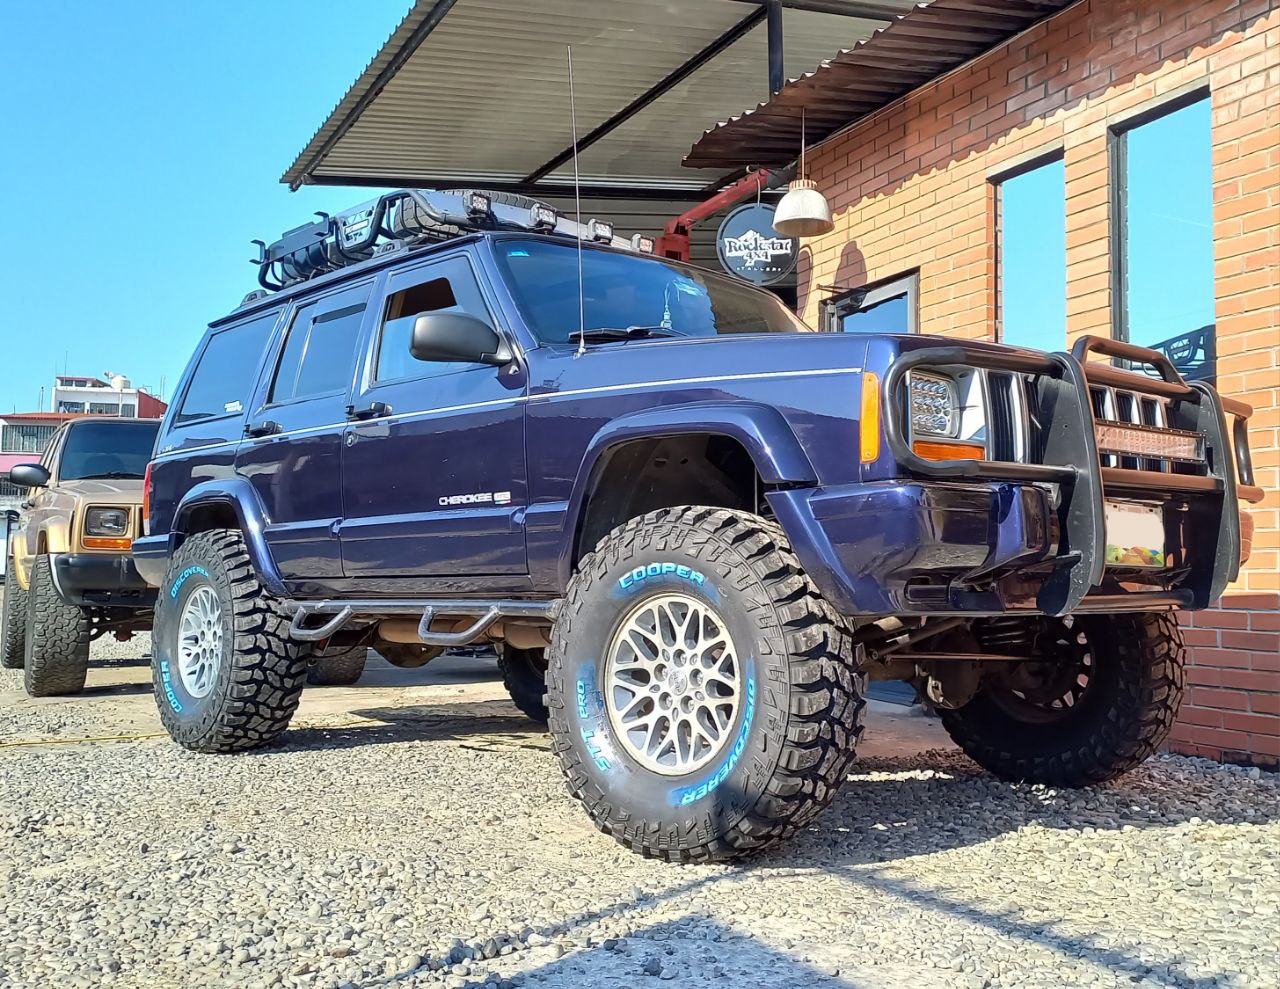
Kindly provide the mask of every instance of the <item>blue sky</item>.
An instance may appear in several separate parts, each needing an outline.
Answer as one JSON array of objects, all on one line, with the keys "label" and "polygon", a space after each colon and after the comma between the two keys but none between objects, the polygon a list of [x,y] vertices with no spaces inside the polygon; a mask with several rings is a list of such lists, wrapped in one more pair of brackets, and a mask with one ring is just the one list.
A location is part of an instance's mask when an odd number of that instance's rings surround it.
[{"label": "blue sky", "polygon": [[407,11],[409,0],[294,0],[108,4],[48,2],[4,4],[0,17],[0,175],[9,227],[0,246],[0,284],[6,304],[0,318],[0,411],[31,410],[68,354],[70,373],[97,374],[109,369],[156,388],[164,378],[167,397],[208,321],[230,310],[254,284],[251,238],[270,239],[311,218],[311,211],[351,206],[375,194],[367,189],[306,188],[291,194],[278,178]]}]

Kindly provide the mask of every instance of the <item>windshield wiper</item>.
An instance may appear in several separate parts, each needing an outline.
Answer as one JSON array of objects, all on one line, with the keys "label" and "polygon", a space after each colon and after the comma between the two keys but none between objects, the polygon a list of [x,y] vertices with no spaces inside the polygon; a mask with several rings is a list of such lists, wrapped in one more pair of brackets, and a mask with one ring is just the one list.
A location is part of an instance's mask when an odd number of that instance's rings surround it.
[{"label": "windshield wiper", "polygon": [[569,339],[575,341],[580,339],[590,342],[595,341],[599,342],[651,337],[684,336],[665,326],[653,326],[633,325],[626,327],[601,327],[589,328],[584,331],[576,330],[569,334]]},{"label": "windshield wiper", "polygon": [[77,479],[142,479],[142,475],[132,472],[113,471],[113,472],[98,473],[83,476]]}]

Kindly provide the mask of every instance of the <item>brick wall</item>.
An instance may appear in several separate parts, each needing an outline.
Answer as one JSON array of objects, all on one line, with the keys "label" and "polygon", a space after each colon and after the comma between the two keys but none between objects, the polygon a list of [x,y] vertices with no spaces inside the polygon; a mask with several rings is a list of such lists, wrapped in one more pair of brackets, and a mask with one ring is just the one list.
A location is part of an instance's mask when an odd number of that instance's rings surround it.
[{"label": "brick wall", "polygon": [[1094,0],[1074,6],[971,64],[920,89],[822,146],[811,155],[812,175],[831,202],[837,225],[832,234],[806,242],[800,266],[800,310],[814,324],[828,286],[852,287],[920,269],[919,322],[923,332],[990,340],[996,331],[995,189],[988,176],[1040,151],[1062,149],[1066,188],[1067,326],[1069,341],[1086,333],[1110,335],[1113,315],[1109,128],[1133,113],[1207,83],[1211,90],[1218,387],[1254,405],[1250,432],[1256,478],[1268,495],[1252,509],[1256,525],[1252,560],[1215,610],[1182,617],[1191,651],[1190,690],[1170,743],[1181,751],[1270,765],[1280,761],[1280,0]]}]

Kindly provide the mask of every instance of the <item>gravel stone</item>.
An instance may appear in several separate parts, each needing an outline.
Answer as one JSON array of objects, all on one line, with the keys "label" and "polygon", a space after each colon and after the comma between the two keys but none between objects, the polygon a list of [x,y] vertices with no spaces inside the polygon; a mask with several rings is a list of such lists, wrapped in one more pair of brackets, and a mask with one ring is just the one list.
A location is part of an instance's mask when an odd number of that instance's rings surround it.
[{"label": "gravel stone", "polygon": [[[797,986],[942,987],[1271,987],[1280,968],[1280,780],[1275,773],[1160,755],[1120,781],[1080,792],[1000,783],[952,749],[859,760],[834,804],[788,844],[744,865],[674,867],[636,857],[598,833],[565,794],[545,739],[496,692],[483,703],[454,696],[463,688],[443,684],[411,693],[392,711],[355,703],[366,723],[337,716],[321,727],[298,727],[272,749],[235,757],[193,756],[163,738],[0,747],[0,986],[173,987],[202,985],[302,989],[395,985],[399,989],[481,986],[569,989],[659,984],[787,989]],[[21,691],[21,673],[0,670],[0,743],[144,735],[146,724],[103,721],[101,696],[32,703]],[[145,682],[145,636],[126,644],[95,642],[89,684],[100,661],[123,664]]]}]

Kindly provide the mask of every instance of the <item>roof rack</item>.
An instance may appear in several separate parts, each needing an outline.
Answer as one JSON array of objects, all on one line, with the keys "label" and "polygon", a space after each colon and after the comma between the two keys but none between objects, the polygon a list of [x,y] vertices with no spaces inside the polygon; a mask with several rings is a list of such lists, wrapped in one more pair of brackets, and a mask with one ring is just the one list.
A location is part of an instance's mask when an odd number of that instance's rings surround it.
[{"label": "roof rack", "polygon": [[[555,233],[643,253],[654,253],[654,238],[638,234],[629,241],[614,236],[612,223],[594,219],[582,225],[563,216],[552,206],[523,196],[473,189],[399,190],[333,215],[317,212],[318,220],[289,230],[271,245],[256,239],[260,257],[251,260],[258,268],[258,283],[269,293],[382,255],[483,230],[516,230],[541,233]],[[246,297],[246,303],[264,297],[257,290]]]}]

